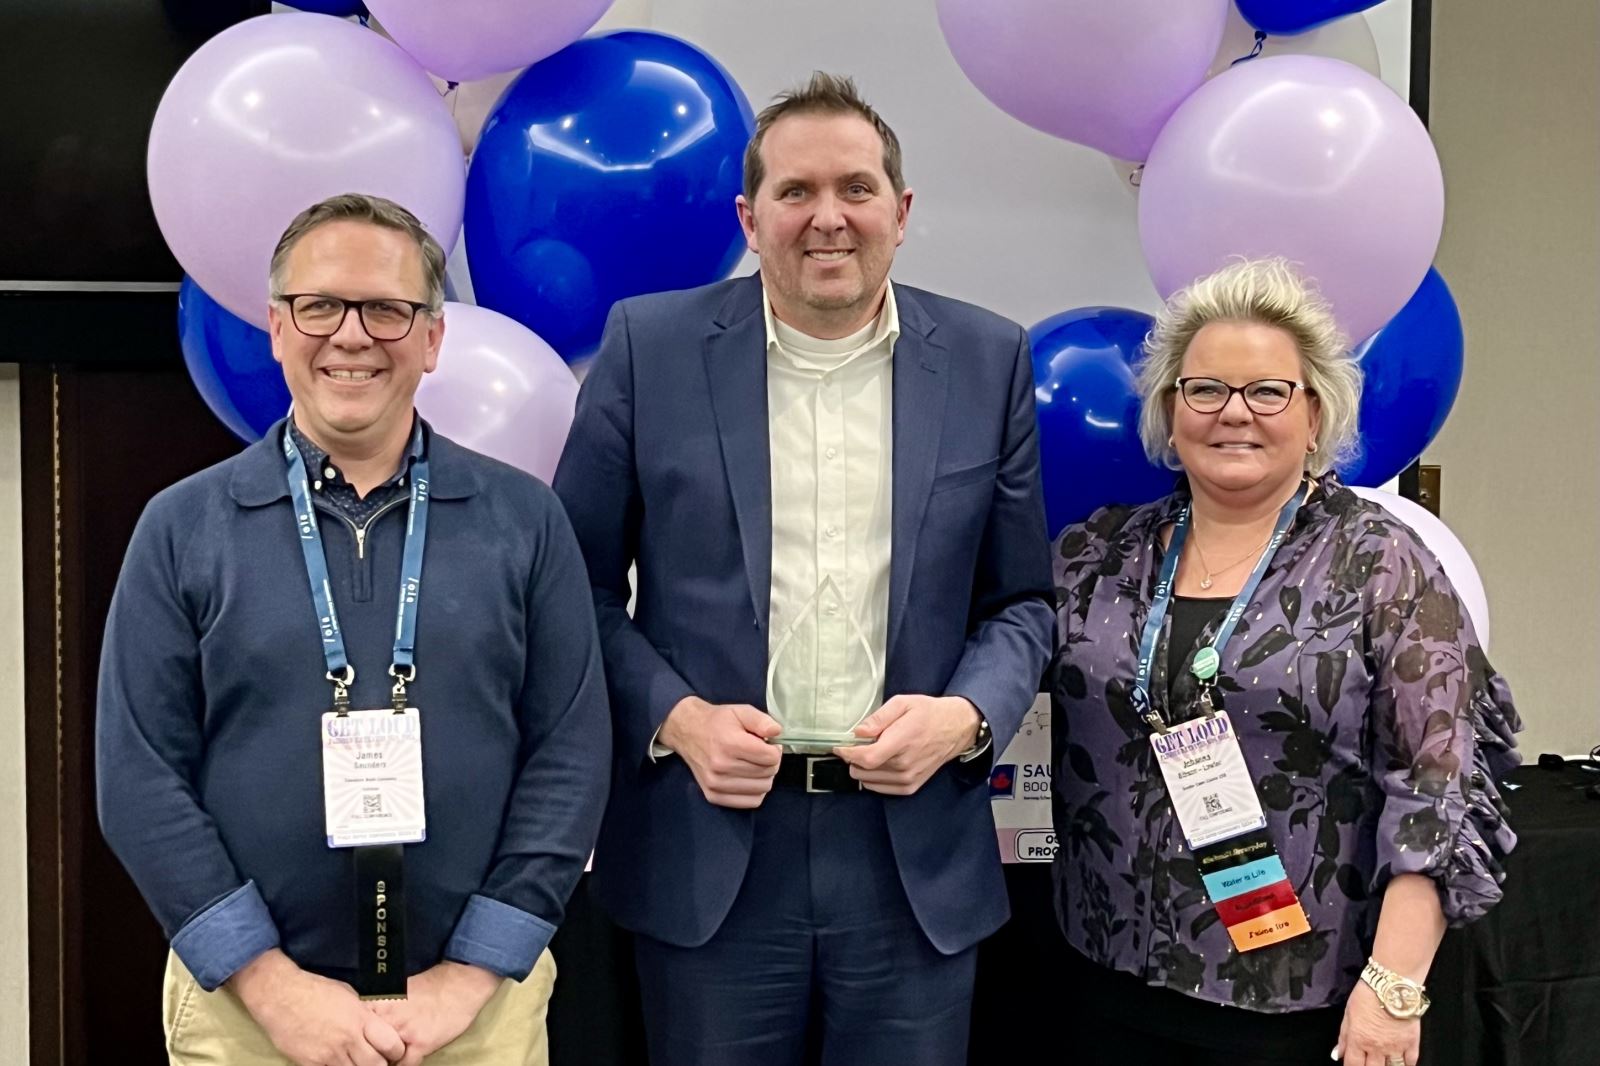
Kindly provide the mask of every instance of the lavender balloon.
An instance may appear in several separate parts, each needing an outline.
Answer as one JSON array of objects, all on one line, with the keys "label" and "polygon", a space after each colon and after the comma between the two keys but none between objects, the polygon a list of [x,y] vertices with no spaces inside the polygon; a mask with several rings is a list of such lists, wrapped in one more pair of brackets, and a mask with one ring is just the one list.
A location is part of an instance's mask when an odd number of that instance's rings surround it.
[{"label": "lavender balloon", "polygon": [[262,328],[266,325],[268,267],[273,246],[299,211],[328,196],[355,190],[385,196],[411,209],[448,250],[461,230],[466,169],[453,116],[424,72],[397,46],[359,25],[317,14],[281,13],[240,22],[208,41],[180,68],[161,100],[150,135],[146,169],[156,218],[171,251],[197,284],[232,313]]},{"label": "lavender balloon", "polygon": [[555,53],[580,38],[605,12],[613,0],[450,0],[369,0],[368,7],[388,34],[430,72],[452,81],[468,81],[526,66]]},{"label": "lavender balloon", "polygon": [[1157,289],[1164,297],[1237,257],[1283,256],[1296,264],[1324,293],[1347,336],[1358,341],[1382,327],[1416,291],[1431,263],[1442,232],[1444,199],[1441,166],[1426,129],[1404,101],[1379,79],[1342,61],[1320,57],[1288,55],[1245,62],[1211,79],[1179,107],[1161,133],[1148,158],[1140,186],[1139,225],[1144,255]]},{"label": "lavender balloon", "polygon": [[548,483],[552,478],[572,421],[579,386],[570,369],[542,339],[512,319],[489,309],[467,304],[445,304],[445,333],[436,371],[423,378],[415,400],[419,411],[437,431],[465,446],[522,469]]},{"label": "lavender balloon", "polygon": [[956,62],[979,90],[1000,108],[1036,129],[1130,160],[1144,160],[1162,126],[1180,102],[1202,83],[1222,37],[1230,0],[961,0],[937,0],[939,23]]}]

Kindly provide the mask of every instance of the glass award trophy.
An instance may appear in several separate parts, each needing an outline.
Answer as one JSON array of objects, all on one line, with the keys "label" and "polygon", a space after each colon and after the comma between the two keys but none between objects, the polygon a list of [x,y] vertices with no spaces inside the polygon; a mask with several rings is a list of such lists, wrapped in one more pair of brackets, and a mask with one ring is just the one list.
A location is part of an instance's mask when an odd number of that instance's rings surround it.
[{"label": "glass award trophy", "polygon": [[882,673],[864,630],[831,575],[827,575],[783,634],[770,655],[766,678],[766,711],[784,730],[770,742],[801,753],[827,753],[831,748],[871,743],[872,739],[855,736],[854,728],[875,710],[882,696]]}]

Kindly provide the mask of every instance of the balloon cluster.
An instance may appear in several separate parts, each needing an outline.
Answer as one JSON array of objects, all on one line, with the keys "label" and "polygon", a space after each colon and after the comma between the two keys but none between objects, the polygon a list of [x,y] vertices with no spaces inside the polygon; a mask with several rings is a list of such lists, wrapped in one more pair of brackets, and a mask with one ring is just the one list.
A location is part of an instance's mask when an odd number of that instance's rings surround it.
[{"label": "balloon cluster", "polygon": [[[1107,153],[1124,184],[1139,190],[1139,237],[1151,278],[1163,299],[1233,259],[1281,256],[1295,263],[1328,299],[1344,333],[1355,341],[1365,380],[1360,416],[1361,454],[1343,474],[1353,485],[1380,485],[1410,466],[1441,428],[1462,381],[1462,320],[1433,262],[1445,216],[1445,184],[1434,146],[1419,118],[1378,78],[1378,48],[1361,12],[1379,0],[1236,0],[1188,0],[1180,6],[1158,0],[1012,0],[1002,17],[987,0],[938,0],[939,24],[957,64],[990,102],[1039,130]],[[1171,490],[1171,476],[1143,460],[1133,371],[1150,317],[1116,307],[1085,307],[1053,316],[1032,328],[1040,455],[1051,534],[1108,503],[1139,504]],[[1482,586],[1460,542],[1422,507],[1377,493],[1440,556],[1483,633],[1489,632]]]},{"label": "balloon cluster", "polygon": [[[1460,383],[1463,352],[1461,322],[1447,286],[1431,265],[1443,227],[1443,173],[1426,128],[1406,104],[1380,80],[1377,48],[1362,12],[1378,0],[1115,0],[1012,0],[1002,18],[986,0],[937,0],[939,22],[952,55],[977,89],[1003,110],[1037,129],[1108,153],[1120,181],[1137,191],[1139,238],[1153,282],[1163,298],[1236,258],[1283,257],[1296,264],[1327,298],[1364,371],[1360,455],[1342,474],[1352,485],[1381,485],[1417,459],[1445,421]],[[1032,328],[1046,508],[1052,534],[1106,503],[1142,503],[1170,489],[1140,451],[1132,371],[1149,318],[1136,311],[1096,307],[1064,312]],[[1460,545],[1434,520],[1411,523],[1443,559],[1459,587],[1482,589]]]},{"label": "balloon cluster", "polygon": [[[751,107],[739,87],[713,59],[684,41],[657,33],[629,32],[579,39],[603,15],[611,0],[462,0],[440,5],[400,0],[301,0],[298,11],[262,16],[232,26],[198,49],[169,83],[152,126],[146,161],[151,198],[164,238],[186,273],[178,312],[184,358],[202,398],[236,435],[254,441],[290,402],[266,335],[268,266],[278,237],[298,212],[326,197],[354,190],[386,197],[410,209],[449,253],[465,230],[470,278],[452,275],[447,290],[473,292],[479,306],[450,302],[439,368],[418,391],[418,409],[443,433],[548,479],[570,424],[577,383],[565,363],[592,350],[612,301],[639,293],[700,285],[727,275],[743,251],[732,200],[739,190],[743,149],[754,127]],[[490,107],[485,86],[505,91]]]}]

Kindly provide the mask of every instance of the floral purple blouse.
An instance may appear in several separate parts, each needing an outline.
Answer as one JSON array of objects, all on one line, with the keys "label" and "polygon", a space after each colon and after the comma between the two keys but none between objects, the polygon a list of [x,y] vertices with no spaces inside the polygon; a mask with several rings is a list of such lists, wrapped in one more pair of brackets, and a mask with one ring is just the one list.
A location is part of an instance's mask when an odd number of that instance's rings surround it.
[{"label": "floral purple blouse", "polygon": [[[1310,935],[1242,954],[1234,950],[1185,844],[1142,723],[1128,700],[1138,647],[1163,555],[1157,533],[1179,513],[1186,491],[1138,508],[1106,508],[1064,531],[1055,545],[1059,651],[1052,665],[1054,822],[1061,846],[1054,867],[1058,916],[1069,943],[1095,962],[1203,999],[1273,1013],[1342,1004],[1370,952],[1384,887],[1396,873],[1423,873],[1438,882],[1445,915],[1454,925],[1480,916],[1500,898],[1501,861],[1515,843],[1494,781],[1518,762],[1513,734],[1521,725],[1504,680],[1489,666],[1462,606],[1434,556],[1402,521],[1327,476],[1303,506],[1226,648],[1214,698],[1230,714],[1267,815],[1269,830],[1313,927]],[[1151,697],[1169,720],[1198,714],[1196,686],[1187,670],[1174,680],[1170,710],[1165,632],[1153,661]],[[1195,647],[1209,644],[1217,622],[1211,622]]]}]

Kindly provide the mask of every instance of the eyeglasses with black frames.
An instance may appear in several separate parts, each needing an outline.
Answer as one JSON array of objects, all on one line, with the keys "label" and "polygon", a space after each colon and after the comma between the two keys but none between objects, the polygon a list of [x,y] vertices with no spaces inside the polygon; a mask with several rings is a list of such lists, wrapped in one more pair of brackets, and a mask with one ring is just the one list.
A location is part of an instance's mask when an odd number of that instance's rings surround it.
[{"label": "eyeglasses with black frames", "polygon": [[1174,384],[1189,408],[1199,414],[1214,414],[1223,410],[1235,394],[1241,395],[1247,408],[1256,415],[1268,416],[1280,413],[1289,406],[1296,390],[1311,391],[1303,383],[1282,379],[1260,379],[1235,387],[1212,377],[1179,377]]},{"label": "eyeglasses with black frames", "polygon": [[334,335],[342,326],[350,310],[355,309],[362,326],[372,340],[382,342],[397,342],[409,335],[418,312],[431,310],[427,303],[395,298],[378,298],[363,300],[350,300],[322,293],[299,293],[279,296],[289,307],[292,321],[298,330],[307,336],[323,338]]}]

